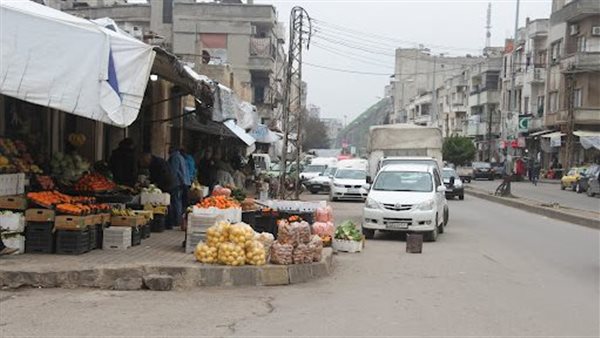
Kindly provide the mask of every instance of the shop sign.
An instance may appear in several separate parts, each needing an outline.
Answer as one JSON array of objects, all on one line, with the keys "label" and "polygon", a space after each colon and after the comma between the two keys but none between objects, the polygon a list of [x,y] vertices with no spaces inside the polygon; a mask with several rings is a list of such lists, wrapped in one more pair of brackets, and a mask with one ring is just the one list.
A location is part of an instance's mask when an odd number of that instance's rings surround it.
[{"label": "shop sign", "polygon": [[551,147],[561,147],[561,137],[562,136],[558,135],[550,138],[550,143]]},{"label": "shop sign", "polygon": [[516,149],[514,148],[518,148],[518,141],[516,140],[512,140],[510,143],[511,148]]},{"label": "shop sign", "polygon": [[521,132],[527,132],[529,129],[530,122],[531,120],[531,116],[529,115],[521,115],[519,116],[518,127],[518,131]]}]

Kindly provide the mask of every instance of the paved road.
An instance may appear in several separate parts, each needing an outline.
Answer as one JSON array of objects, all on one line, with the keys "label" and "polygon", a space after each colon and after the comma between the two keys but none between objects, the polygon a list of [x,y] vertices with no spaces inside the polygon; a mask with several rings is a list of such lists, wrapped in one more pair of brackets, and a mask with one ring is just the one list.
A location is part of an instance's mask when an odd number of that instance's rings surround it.
[{"label": "paved road", "polygon": [[[405,243],[393,236],[381,236],[368,243],[363,254],[338,254],[335,274],[329,278],[289,287],[196,290],[161,293],[151,292],[121,292],[90,290],[23,290],[15,292],[0,291],[0,336],[22,335],[31,336],[141,335],[164,336],[246,336],[291,335],[354,336],[589,336],[600,336],[599,283],[599,231],[549,219],[467,196],[466,201],[451,201],[451,225],[436,243],[426,243],[423,255],[405,254]],[[337,220],[360,217],[361,203],[336,203]]]},{"label": "paved road", "polygon": [[[558,203],[565,207],[600,212],[600,198],[596,197],[591,198],[584,194],[578,194],[570,190],[561,190],[559,184],[539,183],[536,187],[528,181],[523,182],[512,182],[511,188],[513,195],[539,201],[543,203]],[[501,182],[499,179],[493,181],[480,180],[474,181],[467,185],[486,190],[493,193]]]}]

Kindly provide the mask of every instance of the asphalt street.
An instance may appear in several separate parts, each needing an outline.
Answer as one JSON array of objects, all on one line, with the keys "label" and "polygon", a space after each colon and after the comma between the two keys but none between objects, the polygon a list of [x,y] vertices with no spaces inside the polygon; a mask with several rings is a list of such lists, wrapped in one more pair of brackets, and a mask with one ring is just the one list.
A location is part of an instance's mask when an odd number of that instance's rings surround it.
[{"label": "asphalt street", "polygon": [[[92,290],[30,289],[0,292],[0,336],[305,336],[493,336],[577,336],[598,337],[600,333],[599,287],[600,283],[600,238],[597,230],[558,221],[467,196],[465,201],[450,201],[450,225],[436,243],[425,243],[423,254],[405,254],[405,243],[396,236],[382,235],[367,243],[363,253],[336,255],[336,271],[331,277],[294,286],[227,289],[215,288],[160,293],[147,291],[127,292]],[[335,203],[336,221],[359,219],[362,203]]]},{"label": "asphalt street", "polygon": [[[579,194],[570,190],[560,190],[560,184],[540,183],[537,186],[528,181],[521,182],[512,182],[511,185],[512,194],[516,196],[539,201],[543,203],[558,203],[563,206],[577,209],[600,212],[600,197],[588,197],[585,193]],[[501,183],[500,178],[493,181],[481,180],[473,181],[465,185],[483,189],[490,192],[494,192]]]}]

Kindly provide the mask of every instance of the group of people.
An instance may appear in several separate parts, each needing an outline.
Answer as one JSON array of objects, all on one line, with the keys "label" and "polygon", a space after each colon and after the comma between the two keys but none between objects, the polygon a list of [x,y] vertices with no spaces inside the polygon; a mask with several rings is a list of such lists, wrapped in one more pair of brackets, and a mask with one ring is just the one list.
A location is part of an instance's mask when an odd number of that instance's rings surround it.
[{"label": "group of people", "polygon": [[120,142],[118,148],[112,152],[109,162],[109,166],[115,183],[131,186],[138,185],[138,175],[145,171],[148,176],[149,181],[162,191],[170,194],[171,198],[169,209],[169,215],[166,221],[166,228],[181,227],[187,207],[194,201],[190,200],[189,192],[192,184],[196,180],[211,190],[217,185],[232,185],[243,188],[247,175],[252,175],[253,167],[245,165],[243,157],[237,153],[226,160],[220,151],[214,151],[209,147],[198,152],[194,156],[183,148],[171,147],[169,151],[169,155],[167,160],[144,151],[139,155],[135,148],[135,144],[129,137]]}]

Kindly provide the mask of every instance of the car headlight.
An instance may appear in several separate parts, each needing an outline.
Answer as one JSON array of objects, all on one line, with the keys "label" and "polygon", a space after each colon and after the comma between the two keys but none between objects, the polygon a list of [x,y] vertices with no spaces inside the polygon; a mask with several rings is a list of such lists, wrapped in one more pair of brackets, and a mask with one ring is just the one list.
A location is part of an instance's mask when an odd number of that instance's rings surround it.
[{"label": "car headlight", "polygon": [[382,207],[380,203],[375,200],[371,198],[367,198],[365,203],[365,207],[371,209],[382,209]]},{"label": "car headlight", "polygon": [[333,185],[336,187],[341,188],[343,188],[345,186],[341,184],[334,183]]},{"label": "car headlight", "polygon": [[428,200],[417,205],[417,209],[423,211],[428,211],[433,210],[434,205],[434,201],[432,200]]}]

